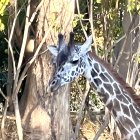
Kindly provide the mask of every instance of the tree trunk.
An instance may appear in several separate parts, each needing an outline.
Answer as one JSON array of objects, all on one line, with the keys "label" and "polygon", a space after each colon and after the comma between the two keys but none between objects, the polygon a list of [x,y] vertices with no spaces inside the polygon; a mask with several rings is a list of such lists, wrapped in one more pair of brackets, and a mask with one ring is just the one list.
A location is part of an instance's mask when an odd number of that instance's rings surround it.
[{"label": "tree trunk", "polygon": [[[31,67],[27,74],[27,78],[24,91],[24,94],[21,100],[20,106],[22,118],[22,122],[24,130],[24,139],[43,140],[55,139],[60,140],[67,140],[71,139],[72,135],[71,136],[72,131],[69,108],[69,85],[67,85],[58,90],[57,92],[49,94],[46,92],[47,86],[53,72],[52,60],[51,56],[48,51],[39,55],[39,56]],[[53,28],[49,32],[49,34],[46,39],[46,44],[42,48],[41,53],[47,49],[47,45],[58,43],[56,39],[59,31],[67,36],[72,29],[72,23],[74,12],[74,0],[67,0],[63,1],[53,0],[51,1],[45,0],[39,13],[38,18],[38,22],[35,48],[37,47],[44,35],[49,29],[51,27]]]},{"label": "tree trunk", "polygon": [[[125,10],[123,22],[123,27],[125,34],[126,32],[127,38],[127,39],[124,38],[119,41],[116,45],[114,50],[114,54],[115,58],[113,63],[115,64],[119,56],[120,58],[118,62],[117,67],[118,71],[123,78],[133,87],[135,87],[136,82],[138,75],[138,60],[136,59],[140,52],[139,39],[139,32],[138,28],[135,28],[139,23],[139,20],[140,16],[138,14],[130,15],[130,13],[126,11]],[[120,52],[123,47],[123,51],[121,55]],[[128,30],[130,30],[129,33],[131,30],[131,33],[127,34]],[[136,29],[132,31],[133,27],[134,28]]]}]

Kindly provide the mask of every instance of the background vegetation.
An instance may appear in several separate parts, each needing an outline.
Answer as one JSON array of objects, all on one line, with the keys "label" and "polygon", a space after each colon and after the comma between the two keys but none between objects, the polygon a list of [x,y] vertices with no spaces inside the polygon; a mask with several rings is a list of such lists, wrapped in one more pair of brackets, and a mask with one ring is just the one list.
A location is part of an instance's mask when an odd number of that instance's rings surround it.
[{"label": "background vegetation", "polygon": [[[137,93],[139,94],[139,65],[140,59],[139,55],[140,45],[139,39],[140,31],[140,2],[137,0],[80,0],[76,0],[75,12],[73,21],[72,22],[75,35],[75,41],[78,43],[82,43],[88,35],[92,34],[94,39],[93,50],[103,59],[111,64],[118,72],[133,88],[135,88]],[[0,0],[0,94],[0,107],[1,115],[4,111],[4,104],[6,104],[8,93],[7,95],[9,81],[8,76],[9,69],[8,62],[8,56],[11,55],[9,49],[9,42],[10,34],[9,29],[12,25],[10,18],[13,16],[8,10],[14,5],[8,0]],[[88,116],[92,121],[94,114],[102,113],[100,115],[104,115],[104,106],[94,90],[86,85],[86,80],[81,76],[78,81],[74,82],[71,87],[71,93],[70,106],[72,117],[76,119],[78,110],[80,111],[79,116],[81,116],[79,124],[83,124],[80,122]],[[27,5],[27,1],[18,1],[18,6],[21,11],[18,16],[19,20],[19,23],[22,23],[20,32],[24,33],[24,27],[26,16]],[[20,40],[18,37],[19,42],[18,43],[14,40],[12,44],[13,52],[15,59],[15,67],[18,63],[19,54],[20,50],[18,46]],[[128,62],[132,62],[125,67],[121,67],[121,64],[127,63],[122,56],[126,55],[122,53],[126,51],[129,52],[129,57]],[[24,79],[18,92],[18,99],[20,100],[23,94],[25,86],[25,82]],[[128,39],[130,36],[132,42],[127,45]],[[26,63],[22,63],[21,69],[23,69]],[[88,89],[88,95],[82,96],[86,94],[85,89]],[[58,32],[61,28],[54,27]],[[84,100],[86,100],[82,106],[81,103]],[[30,33],[34,36],[34,31]],[[126,70],[125,74],[121,73]],[[78,122],[74,125],[78,126]],[[34,23],[33,28],[36,26]],[[54,15],[54,21],[56,18]],[[130,21],[129,23],[126,21]],[[83,115],[85,112],[85,116]]]}]

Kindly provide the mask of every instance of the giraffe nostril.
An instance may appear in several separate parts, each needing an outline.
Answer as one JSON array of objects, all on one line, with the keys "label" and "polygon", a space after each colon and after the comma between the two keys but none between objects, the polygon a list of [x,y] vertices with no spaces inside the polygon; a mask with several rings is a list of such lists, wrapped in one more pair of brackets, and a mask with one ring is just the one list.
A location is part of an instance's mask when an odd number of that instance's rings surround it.
[{"label": "giraffe nostril", "polygon": [[51,84],[54,85],[56,84],[56,80],[53,80]]},{"label": "giraffe nostril", "polygon": [[51,80],[48,86],[47,90],[48,94],[50,92],[54,92],[55,91],[60,87],[61,83],[61,79],[57,77],[55,77],[55,78]]}]

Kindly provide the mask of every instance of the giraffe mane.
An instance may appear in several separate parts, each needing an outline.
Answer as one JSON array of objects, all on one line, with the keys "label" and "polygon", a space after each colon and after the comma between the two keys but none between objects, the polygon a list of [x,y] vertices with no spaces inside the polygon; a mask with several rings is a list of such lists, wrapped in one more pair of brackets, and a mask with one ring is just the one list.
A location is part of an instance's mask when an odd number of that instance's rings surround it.
[{"label": "giraffe mane", "polygon": [[95,53],[96,52],[89,52],[89,56],[92,57],[103,65],[109,72],[113,77],[114,78],[118,81],[119,84],[120,82],[120,86],[121,84],[126,91],[133,99],[138,106],[140,107],[140,97],[137,95],[136,94],[132,87],[129,87],[131,86],[127,83],[125,81],[117,72],[110,64],[103,60],[98,57]]}]

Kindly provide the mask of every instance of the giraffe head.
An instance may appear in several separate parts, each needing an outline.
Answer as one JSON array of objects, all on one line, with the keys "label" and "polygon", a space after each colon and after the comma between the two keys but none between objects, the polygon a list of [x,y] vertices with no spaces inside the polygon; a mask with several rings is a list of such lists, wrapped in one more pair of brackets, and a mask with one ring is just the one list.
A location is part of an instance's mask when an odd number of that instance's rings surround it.
[{"label": "giraffe head", "polygon": [[47,91],[50,92],[56,91],[58,88],[66,84],[71,82],[84,73],[87,68],[87,56],[86,58],[87,52],[89,52],[91,50],[92,36],[89,36],[83,45],[75,45],[74,42],[74,33],[70,33],[70,36],[69,43],[66,45],[64,41],[63,35],[61,34],[58,35],[58,47],[53,46],[49,46],[48,48],[49,50],[53,55],[55,59],[55,72],[49,85]]}]

